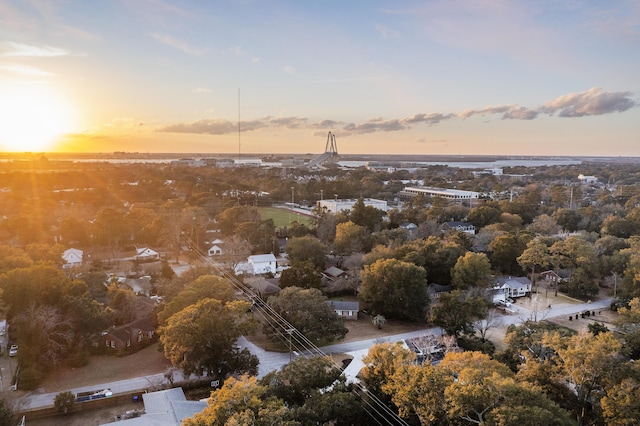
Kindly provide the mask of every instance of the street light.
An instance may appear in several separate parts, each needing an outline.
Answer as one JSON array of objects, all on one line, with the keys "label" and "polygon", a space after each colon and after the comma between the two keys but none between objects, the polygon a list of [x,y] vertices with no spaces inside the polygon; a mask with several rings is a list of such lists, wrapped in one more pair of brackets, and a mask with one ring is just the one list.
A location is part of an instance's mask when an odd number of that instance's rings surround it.
[{"label": "street light", "polygon": [[291,203],[294,204],[294,188],[292,185],[291,190],[291,198],[292,196],[291,201],[292,199]]}]

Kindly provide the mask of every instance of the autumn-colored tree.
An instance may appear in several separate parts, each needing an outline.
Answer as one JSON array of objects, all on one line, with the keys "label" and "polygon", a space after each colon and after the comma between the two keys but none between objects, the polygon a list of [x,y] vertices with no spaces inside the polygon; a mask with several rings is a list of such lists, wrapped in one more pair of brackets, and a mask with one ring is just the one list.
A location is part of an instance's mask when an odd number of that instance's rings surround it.
[{"label": "autumn-colored tree", "polygon": [[269,426],[276,424],[286,426],[296,426],[300,424],[293,419],[293,413],[285,406],[283,401],[275,398],[263,398],[267,387],[258,384],[255,376],[242,375],[238,378],[232,377],[228,378],[221,387],[213,392],[207,401],[208,405],[202,412],[183,420],[182,426],[209,426],[242,425]]},{"label": "autumn-colored tree", "polygon": [[460,257],[457,261],[451,272],[452,278],[452,284],[455,289],[466,290],[472,288],[486,288],[490,286],[491,282],[490,277],[491,265],[487,256],[483,253],[477,253],[467,252],[464,256]]},{"label": "autumn-colored tree", "polygon": [[392,377],[401,366],[414,364],[416,357],[415,353],[398,343],[384,343],[377,344],[370,348],[367,354],[363,359],[364,366],[360,373],[363,384],[371,391],[380,396],[384,395],[383,387],[389,383]]},{"label": "autumn-colored tree", "polygon": [[343,255],[349,255],[353,253],[362,251],[364,240],[366,236],[365,231],[366,228],[349,221],[349,222],[338,224],[336,228],[336,234],[334,244],[337,253]]}]

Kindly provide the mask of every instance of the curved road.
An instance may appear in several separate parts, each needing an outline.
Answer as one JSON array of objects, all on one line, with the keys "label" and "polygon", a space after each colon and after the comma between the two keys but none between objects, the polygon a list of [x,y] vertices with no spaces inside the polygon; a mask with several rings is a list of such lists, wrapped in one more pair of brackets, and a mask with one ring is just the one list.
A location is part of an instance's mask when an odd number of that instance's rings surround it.
[{"label": "curved road", "polygon": [[[442,330],[438,326],[417,331],[378,338],[331,345],[320,348],[326,354],[340,353],[349,354],[358,360],[373,345],[382,341],[394,342],[427,334],[442,335]],[[74,393],[94,390],[109,389],[115,394],[125,393],[143,389],[161,389],[167,382],[164,372],[153,375],[140,377],[74,389],[69,390]],[[283,353],[266,351],[241,337],[237,343],[242,347],[246,347],[260,359],[258,377],[262,377],[271,371],[280,369],[289,362],[289,353]],[[612,299],[608,298],[594,302],[571,305],[563,305],[542,309],[537,312],[537,320],[547,319],[578,314],[584,311],[589,311],[609,309]],[[53,406],[53,402],[57,393],[41,393],[31,392],[26,394],[21,402],[21,408],[27,410]],[[514,303],[510,308],[513,312],[509,315],[503,316],[503,325],[519,324],[525,321],[535,319],[536,314]],[[173,371],[174,382],[184,381],[184,377],[180,371]]]}]

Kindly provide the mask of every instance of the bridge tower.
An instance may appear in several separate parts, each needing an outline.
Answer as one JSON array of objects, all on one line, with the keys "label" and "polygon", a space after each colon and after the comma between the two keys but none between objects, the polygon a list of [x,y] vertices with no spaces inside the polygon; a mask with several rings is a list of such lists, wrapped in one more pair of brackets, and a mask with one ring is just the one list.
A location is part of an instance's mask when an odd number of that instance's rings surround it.
[{"label": "bridge tower", "polygon": [[337,144],[335,136],[331,131],[329,131],[325,148],[325,153],[327,153],[331,155],[331,157],[338,156]]}]

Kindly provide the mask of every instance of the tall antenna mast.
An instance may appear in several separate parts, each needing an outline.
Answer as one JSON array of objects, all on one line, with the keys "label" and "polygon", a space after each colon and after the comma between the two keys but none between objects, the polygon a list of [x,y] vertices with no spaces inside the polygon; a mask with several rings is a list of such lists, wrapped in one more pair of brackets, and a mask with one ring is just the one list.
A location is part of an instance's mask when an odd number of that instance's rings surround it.
[{"label": "tall antenna mast", "polygon": [[241,131],[240,112],[240,88],[238,88],[238,159],[240,159],[241,155],[241,138],[240,140],[241,135]]}]

